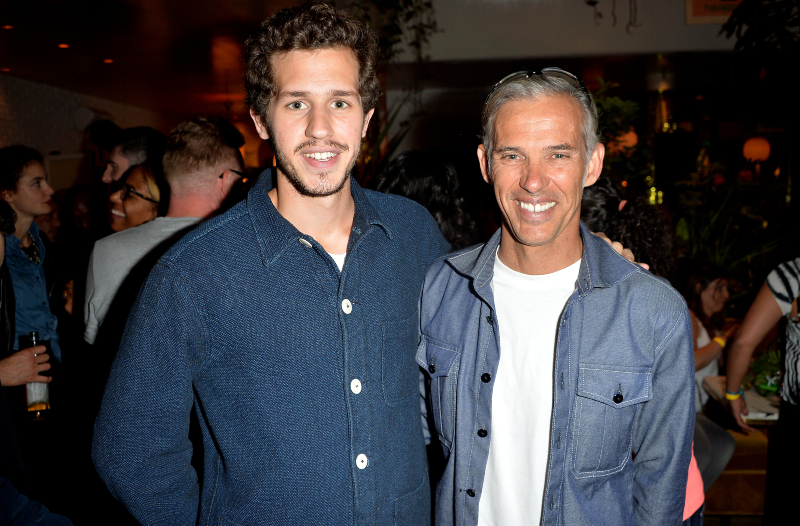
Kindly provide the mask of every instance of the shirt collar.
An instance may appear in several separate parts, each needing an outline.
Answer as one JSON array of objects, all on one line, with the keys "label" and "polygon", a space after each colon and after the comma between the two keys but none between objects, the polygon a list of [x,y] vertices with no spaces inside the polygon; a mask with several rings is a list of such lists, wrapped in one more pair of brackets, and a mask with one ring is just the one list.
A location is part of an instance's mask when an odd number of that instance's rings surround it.
[{"label": "shirt collar", "polygon": [[[608,288],[633,273],[642,270],[639,266],[629,262],[623,258],[605,241],[591,234],[587,227],[581,222],[579,227],[583,248],[577,286],[578,291],[581,296],[588,294],[593,288]],[[447,262],[458,272],[474,281],[475,290],[480,292],[491,282],[493,275],[494,263],[501,236],[501,229],[498,229],[492,237],[485,245],[459,252],[446,258]]]},{"label": "shirt collar", "polygon": [[[278,212],[268,195],[269,191],[273,188],[273,169],[266,169],[260,176],[256,185],[248,192],[247,201],[247,209],[254,227],[265,265],[270,265],[290,243],[298,243],[301,238],[312,244],[317,244],[313,238],[300,232]],[[392,234],[390,228],[370,202],[365,192],[351,176],[350,184],[351,194],[354,201],[356,218],[354,225],[358,222],[379,226],[388,238],[392,240]]]}]

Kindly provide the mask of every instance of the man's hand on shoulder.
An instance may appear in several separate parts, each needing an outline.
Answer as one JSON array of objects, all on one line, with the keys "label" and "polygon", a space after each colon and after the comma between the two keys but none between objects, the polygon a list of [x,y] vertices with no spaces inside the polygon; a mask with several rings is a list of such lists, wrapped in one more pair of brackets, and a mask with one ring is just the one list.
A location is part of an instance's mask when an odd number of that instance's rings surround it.
[{"label": "man's hand on shoulder", "polygon": [[0,385],[5,386],[16,386],[34,382],[48,383],[52,381],[52,377],[40,376],[39,373],[51,369],[51,364],[47,363],[49,359],[45,346],[36,346],[19,351],[1,360],[0,361]]},{"label": "man's hand on shoulder", "polygon": [[604,233],[600,232],[593,232],[593,234],[599,237],[608,243],[615,251],[621,255],[626,259],[638,265],[647,270],[650,268],[648,264],[635,261],[635,257],[631,250],[625,247],[619,242],[610,240]]}]

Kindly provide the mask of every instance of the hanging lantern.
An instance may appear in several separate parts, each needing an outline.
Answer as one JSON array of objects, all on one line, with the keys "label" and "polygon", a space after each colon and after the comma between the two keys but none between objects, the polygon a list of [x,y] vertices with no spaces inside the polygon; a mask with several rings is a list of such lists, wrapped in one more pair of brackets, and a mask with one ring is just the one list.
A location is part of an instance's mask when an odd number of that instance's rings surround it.
[{"label": "hanging lantern", "polygon": [[752,137],[745,142],[743,148],[743,154],[744,158],[751,162],[755,163],[764,162],[769,158],[771,149],[768,141],[762,137]]}]

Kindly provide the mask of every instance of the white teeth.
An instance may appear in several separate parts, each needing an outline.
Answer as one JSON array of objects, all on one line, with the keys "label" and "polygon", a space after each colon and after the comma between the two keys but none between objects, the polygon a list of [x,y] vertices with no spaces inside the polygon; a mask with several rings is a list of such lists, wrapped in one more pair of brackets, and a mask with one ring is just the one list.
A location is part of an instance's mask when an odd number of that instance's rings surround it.
[{"label": "white teeth", "polygon": [[551,202],[544,204],[531,204],[523,202],[517,201],[515,202],[522,208],[527,211],[534,212],[542,212],[551,208],[555,205],[555,202]]},{"label": "white teeth", "polygon": [[115,209],[112,209],[110,214],[121,217],[125,217],[127,216],[123,213]]},{"label": "white teeth", "polygon": [[305,156],[317,160],[326,161],[332,158],[336,155],[334,152],[319,152],[315,153],[303,154]]}]

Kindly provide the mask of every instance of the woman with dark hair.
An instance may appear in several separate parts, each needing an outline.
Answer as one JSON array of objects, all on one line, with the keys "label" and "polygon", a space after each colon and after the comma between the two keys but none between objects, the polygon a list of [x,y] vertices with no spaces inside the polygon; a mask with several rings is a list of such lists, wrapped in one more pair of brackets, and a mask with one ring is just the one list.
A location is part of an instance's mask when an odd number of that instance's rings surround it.
[{"label": "woman with dark hair", "polygon": [[0,344],[0,524],[18,524],[67,525],[72,524],[65,517],[51,513],[41,504],[27,499],[28,483],[16,429],[15,416],[21,411],[12,411],[10,404],[16,401],[24,412],[24,385],[29,382],[49,382],[51,378],[38,375],[50,368],[44,346],[33,347],[16,352],[12,351],[14,340],[14,296],[4,259],[5,237],[15,235],[16,213],[4,200],[0,200],[0,284],[0,326],[3,332]]},{"label": "woman with dark hair", "polygon": [[602,232],[631,250],[640,260],[649,264],[651,273],[669,279],[675,269],[676,261],[671,223],[659,209],[649,204],[644,197],[638,197],[629,201],[621,198],[608,177],[601,177],[593,185],[584,188],[581,206],[581,220],[594,232]]},{"label": "woman with dark hair", "polygon": [[159,215],[163,216],[167,209],[167,198],[168,188],[161,173],[160,168],[147,164],[139,164],[131,167],[122,176],[120,188],[111,195],[110,225],[112,230],[116,232],[131,228],[152,220]]},{"label": "woman with dark hair", "polygon": [[687,261],[682,263],[683,291],[691,315],[695,348],[695,374],[696,382],[695,395],[697,416],[695,426],[695,453],[703,478],[705,490],[709,488],[722,472],[733,454],[735,447],[735,441],[728,432],[701,413],[709,400],[709,396],[702,384],[705,376],[715,376],[719,374],[719,361],[729,338],[736,332],[738,324],[723,331],[725,304],[729,296],[727,288],[728,282],[728,272],[717,265],[709,263]]},{"label": "woman with dark hair", "polygon": [[724,307],[729,295],[728,288],[728,273],[722,268],[711,263],[687,262],[689,269],[684,271],[685,276],[683,293],[691,314],[695,341],[696,393],[696,409],[699,413],[709,400],[709,395],[702,386],[703,379],[707,376],[715,376],[719,374],[719,361],[729,338],[734,334],[738,326],[733,326],[724,331],[721,330],[724,324]]},{"label": "woman with dark hair", "polygon": [[35,216],[50,213],[53,189],[49,186],[41,155],[34,149],[18,145],[0,149],[0,196],[16,213],[15,230],[13,234],[5,236],[5,257],[13,286],[15,298],[15,334],[13,348],[18,351],[20,335],[27,337],[32,330],[38,332],[41,341],[49,341],[53,358],[60,363],[61,357],[56,317],[51,313],[43,264],[45,257],[45,249],[41,239],[38,226],[34,222]]},{"label": "woman with dark hair", "polygon": [[370,187],[380,192],[404,196],[424,206],[436,220],[444,237],[451,245],[451,251],[467,247],[476,242],[477,232],[476,224],[466,212],[464,200],[459,190],[458,176],[454,167],[449,163],[442,161],[439,155],[418,150],[410,150],[401,154],[390,163],[385,170],[371,182]]}]

